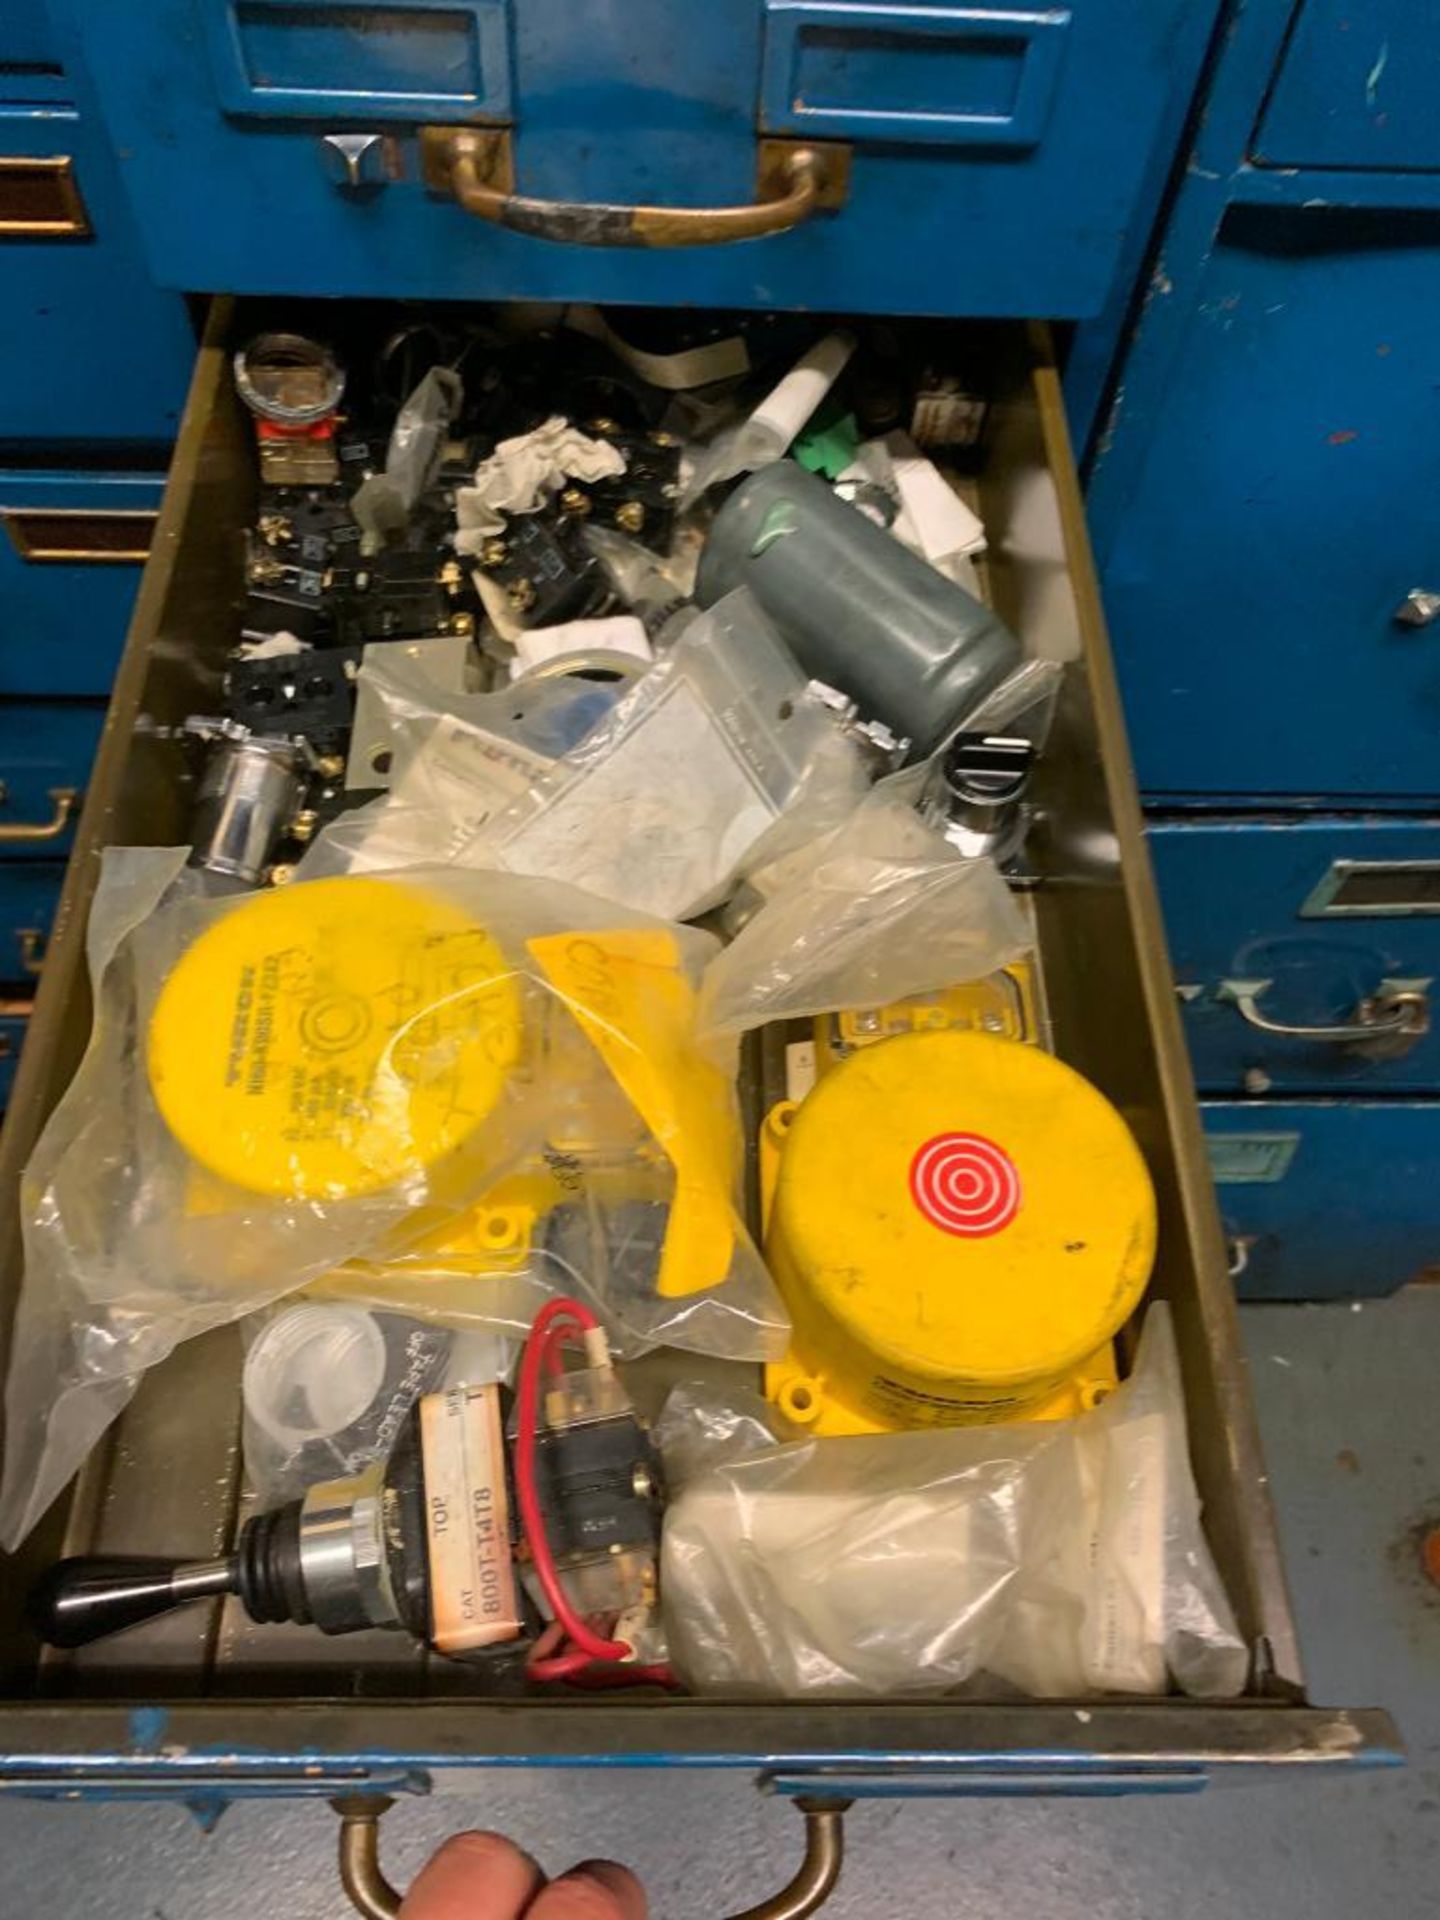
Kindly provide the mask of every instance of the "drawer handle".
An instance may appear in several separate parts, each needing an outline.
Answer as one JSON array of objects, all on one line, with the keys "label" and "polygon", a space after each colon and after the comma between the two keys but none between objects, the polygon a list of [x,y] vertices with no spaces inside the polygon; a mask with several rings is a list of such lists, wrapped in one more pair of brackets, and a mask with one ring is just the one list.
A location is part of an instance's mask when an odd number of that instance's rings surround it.
[{"label": "drawer handle", "polygon": [[848,189],[851,149],[843,144],[762,139],[758,149],[757,199],[750,204],[713,208],[669,208],[539,200],[514,193],[513,139],[509,130],[487,131],[430,126],[420,129],[422,170],[431,190],[452,196],[467,212],[498,225],[545,239],[579,245],[665,247],[718,244],[782,232],[802,224],[820,209],[843,206]]},{"label": "drawer handle", "polygon": [[15,934],[21,965],[26,973],[37,977],[43,970],[46,948],[46,936],[39,927],[15,928]]},{"label": "drawer handle", "polygon": [[[49,796],[54,804],[54,810],[50,819],[44,822],[0,823],[0,845],[34,844],[53,841],[62,837],[70,825],[79,801],[79,790],[72,788],[51,789]],[[0,781],[0,805],[7,797],[5,784]]]},{"label": "drawer handle", "polygon": [[[799,1870],[788,1885],[762,1902],[734,1916],[732,1920],[805,1920],[825,1903],[838,1881],[843,1859],[843,1815],[850,1803],[843,1799],[796,1799],[805,1821],[805,1850]],[[354,1909],[368,1920],[397,1920],[404,1898],[389,1882],[379,1864],[378,1839],[379,1818],[393,1802],[382,1794],[345,1796],[332,1802],[340,1816],[339,1867],[342,1886]]]},{"label": "drawer handle", "polygon": [[1350,1021],[1329,1025],[1290,1024],[1273,1020],[1260,1010],[1260,1000],[1273,984],[1269,979],[1223,980],[1216,989],[1216,1000],[1234,1005],[1249,1027],[1272,1037],[1318,1043],[1343,1045],[1392,1046],[1399,1052],[1429,1031],[1428,983],[1383,980],[1376,994],[1361,1001]]},{"label": "drawer handle", "polygon": [[16,553],[29,564],[138,564],[147,560],[157,518],[154,512],[143,510],[108,510],[0,507],[0,517]]}]

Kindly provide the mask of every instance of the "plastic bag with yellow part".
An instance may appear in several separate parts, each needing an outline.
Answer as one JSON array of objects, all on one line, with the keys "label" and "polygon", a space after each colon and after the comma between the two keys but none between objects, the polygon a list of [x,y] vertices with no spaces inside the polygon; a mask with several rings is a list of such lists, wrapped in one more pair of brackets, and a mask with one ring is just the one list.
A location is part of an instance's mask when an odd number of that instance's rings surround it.
[{"label": "plastic bag with yellow part", "polygon": [[7,1397],[7,1451],[0,1534],[22,1538],[152,1366],[179,1343],[307,1286],[343,1291],[350,1268],[377,1304],[505,1325],[519,1302],[558,1288],[590,1297],[624,1350],[662,1341],[747,1360],[774,1357],[786,1343],[785,1314],[735,1208],[741,1150],[731,1048],[701,1049],[694,1032],[696,984],[716,945],[710,935],[650,919],[555,882],[451,869],[325,879],[267,892],[216,897],[175,853],[108,852],[90,926],[96,1019],[86,1058],[39,1140],[22,1185],[26,1273]]}]

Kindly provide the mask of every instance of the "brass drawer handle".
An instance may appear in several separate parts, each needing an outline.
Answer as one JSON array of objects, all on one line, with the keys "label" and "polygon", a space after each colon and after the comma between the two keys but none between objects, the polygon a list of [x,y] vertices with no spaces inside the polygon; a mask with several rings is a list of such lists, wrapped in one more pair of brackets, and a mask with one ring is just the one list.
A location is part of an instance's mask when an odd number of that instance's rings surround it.
[{"label": "brass drawer handle", "polygon": [[782,232],[804,223],[819,209],[843,206],[848,189],[851,149],[841,144],[762,139],[758,148],[757,200],[750,204],[713,208],[674,208],[547,201],[515,194],[512,133],[430,126],[420,129],[422,167],[426,183],[435,192],[450,195],[468,212],[497,225],[545,239],[579,245],[667,247],[717,244]]},{"label": "brass drawer handle", "polygon": [[[73,788],[58,788],[50,790],[49,796],[55,805],[51,819],[43,822],[17,823],[0,823],[0,845],[34,844],[53,841],[63,836],[71,823],[79,801],[78,789]],[[4,783],[0,781],[0,804],[7,797]]]},{"label": "brass drawer handle", "polygon": [[152,511],[0,507],[0,516],[13,547],[22,559],[31,564],[137,564],[146,561],[158,515]]},{"label": "brass drawer handle", "polygon": [[72,156],[59,155],[46,157],[0,156],[0,237],[25,239],[85,238],[92,230],[75,177]]},{"label": "brass drawer handle", "polygon": [[1249,1027],[1272,1037],[1316,1043],[1376,1047],[1400,1051],[1429,1032],[1429,982],[1384,980],[1375,995],[1362,1000],[1349,1021],[1328,1025],[1289,1024],[1272,1019],[1261,1010],[1259,1002],[1273,983],[1267,979],[1221,980],[1216,990],[1216,1000],[1234,1005]]},{"label": "brass drawer handle", "polygon": [[[796,1799],[805,1822],[805,1851],[799,1871],[788,1885],[764,1901],[734,1916],[732,1920],[803,1920],[820,1909],[838,1882],[843,1859],[843,1815],[851,1802],[839,1799]],[[341,1819],[339,1842],[339,1867],[343,1888],[355,1910],[367,1920],[398,1920],[403,1897],[385,1877],[378,1861],[379,1818],[393,1802],[386,1795],[351,1795],[332,1802]]]},{"label": "brass drawer handle", "polygon": [[27,973],[37,977],[43,970],[46,950],[46,937],[41,929],[32,927],[14,929],[22,969]]}]

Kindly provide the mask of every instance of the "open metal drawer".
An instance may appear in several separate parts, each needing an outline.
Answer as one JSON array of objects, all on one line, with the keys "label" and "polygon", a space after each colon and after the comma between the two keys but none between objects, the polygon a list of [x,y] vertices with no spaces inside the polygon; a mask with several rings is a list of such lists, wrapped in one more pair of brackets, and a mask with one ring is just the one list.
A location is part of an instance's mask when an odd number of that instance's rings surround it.
[{"label": "open metal drawer", "polygon": [[[1077,658],[1047,758],[1034,854],[1043,877],[1036,895],[1057,1046],[1126,1113],[1150,1161],[1161,1202],[1161,1251],[1155,1287],[1172,1302],[1182,1349],[1193,1453],[1214,1549],[1255,1657],[1251,1695],[1226,1705],[1178,1701],[781,1703],[604,1695],[532,1702],[486,1700],[470,1672],[366,1635],[320,1646],[195,1608],[39,1669],[15,1614],[29,1574],[59,1549],[215,1551],[235,1523],[238,1493],[238,1342],[222,1334],[181,1349],[150,1379],[78,1482],[0,1581],[10,1611],[0,1723],[0,1781],[30,1792],[344,1792],[426,1785],[490,1764],[741,1766],[797,1793],[1153,1790],[1199,1785],[1212,1769],[1276,1762],[1322,1767],[1395,1758],[1395,1731],[1383,1711],[1335,1711],[1307,1705],[1237,1336],[1235,1316],[1048,342],[1040,331],[990,326],[965,341],[995,395],[993,435],[978,493],[991,536],[991,589],[999,610],[1048,654]],[[0,1156],[0,1279],[11,1298],[19,1282],[16,1194],[19,1170],[84,1047],[88,1009],[82,932],[102,844],[181,840],[190,802],[180,752],[162,729],[207,704],[234,624],[243,525],[254,486],[249,424],[233,396],[226,348],[238,318],[227,301],[214,308],[82,825]]]}]

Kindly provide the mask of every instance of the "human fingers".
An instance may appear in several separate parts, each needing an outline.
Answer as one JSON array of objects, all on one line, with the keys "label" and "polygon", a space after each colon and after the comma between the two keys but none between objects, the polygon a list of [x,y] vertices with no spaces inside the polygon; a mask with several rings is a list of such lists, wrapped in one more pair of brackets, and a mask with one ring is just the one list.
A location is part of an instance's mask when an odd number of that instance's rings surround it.
[{"label": "human fingers", "polygon": [[629,1870],[611,1861],[587,1861],[549,1884],[538,1896],[526,1915],[526,1920],[647,1920],[648,1906],[642,1885]]},{"label": "human fingers", "polygon": [[443,1844],[418,1875],[402,1902],[400,1920],[519,1920],[545,1881],[536,1863],[509,1840],[497,1834],[471,1831],[453,1836]]}]

